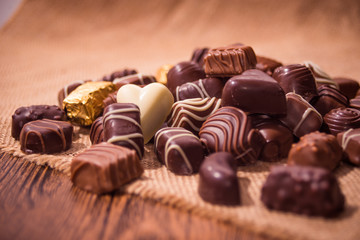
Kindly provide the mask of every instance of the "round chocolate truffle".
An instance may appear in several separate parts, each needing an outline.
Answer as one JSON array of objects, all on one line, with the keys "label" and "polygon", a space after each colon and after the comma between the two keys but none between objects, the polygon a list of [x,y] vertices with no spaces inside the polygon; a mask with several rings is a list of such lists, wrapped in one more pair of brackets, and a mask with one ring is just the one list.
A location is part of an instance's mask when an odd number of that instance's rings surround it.
[{"label": "round chocolate truffle", "polygon": [[333,135],[337,135],[338,133],[343,132],[351,128],[360,128],[360,110],[359,110],[352,108],[336,108],[327,113],[324,117],[324,121],[326,124],[329,130]]}]

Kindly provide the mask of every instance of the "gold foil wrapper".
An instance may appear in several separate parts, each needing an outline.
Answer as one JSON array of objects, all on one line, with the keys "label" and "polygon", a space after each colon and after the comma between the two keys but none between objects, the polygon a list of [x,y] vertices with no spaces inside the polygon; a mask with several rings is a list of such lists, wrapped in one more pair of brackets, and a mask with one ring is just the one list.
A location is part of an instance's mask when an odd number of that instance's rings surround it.
[{"label": "gold foil wrapper", "polygon": [[173,66],[174,65],[168,64],[164,64],[166,65],[162,65],[157,71],[156,76],[157,81],[165,85],[167,84],[167,74],[169,71]]},{"label": "gold foil wrapper", "polygon": [[98,82],[89,82],[85,83],[78,87],[65,98],[63,102],[63,107],[65,110],[70,121],[79,124],[83,126],[87,126],[91,125],[96,118],[100,115],[104,107],[103,101],[108,95],[110,93],[115,91],[115,85],[110,82],[104,82],[100,81]]}]

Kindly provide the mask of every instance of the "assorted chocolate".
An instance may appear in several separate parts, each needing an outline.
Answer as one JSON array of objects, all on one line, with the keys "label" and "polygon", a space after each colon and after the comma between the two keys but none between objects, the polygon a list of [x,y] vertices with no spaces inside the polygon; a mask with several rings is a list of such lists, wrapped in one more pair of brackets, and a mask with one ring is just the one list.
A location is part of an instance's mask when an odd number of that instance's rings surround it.
[{"label": "assorted chocolate", "polygon": [[108,193],[117,190],[127,183],[140,177],[144,171],[136,152],[127,148],[104,142],[102,143],[93,145],[88,149],[73,158],[71,164],[71,180],[75,186],[88,191],[99,194]]},{"label": "assorted chocolate", "polygon": [[108,106],[104,109],[103,118],[103,123],[104,141],[135,150],[140,160],[143,156],[144,152],[144,138],[142,133],[142,129],[140,123],[140,110],[138,106],[132,103],[115,103]]},{"label": "assorted chocolate", "polygon": [[279,83],[262,71],[256,69],[252,69],[243,72],[241,75],[234,76],[227,81],[223,89],[222,98],[222,106],[233,106],[249,113],[259,113],[271,115],[285,115],[287,111],[285,94]]},{"label": "assorted chocolate", "polygon": [[172,172],[176,174],[183,175],[190,175],[198,172],[201,164],[204,158],[204,154],[203,147],[199,139],[194,134],[187,130],[183,128],[171,127],[167,127],[159,130],[156,134],[154,138],[154,149],[158,159]]},{"label": "assorted chocolate", "polygon": [[199,173],[199,179],[198,192],[201,198],[205,201],[213,204],[232,205],[239,205],[241,200],[240,195],[240,188],[237,175],[237,162],[233,156],[229,153],[225,152],[218,152],[212,154],[205,158],[205,159],[201,166]]},{"label": "assorted chocolate", "polygon": [[328,170],[322,168],[299,166],[274,166],[266,180],[261,190],[261,201],[270,209],[312,216],[335,217],[344,209],[345,199],[338,182],[335,176]]},{"label": "assorted chocolate", "polygon": [[250,120],[245,112],[237,108],[228,106],[219,109],[212,114],[203,124],[200,130],[199,135],[201,140],[205,145],[209,153],[220,152],[228,152],[232,154],[238,162],[238,165],[244,165],[254,163],[258,158],[265,141],[264,139],[258,130],[253,128]]},{"label": "assorted chocolate", "polygon": [[56,153],[67,150],[71,147],[72,143],[73,126],[69,122],[53,120],[46,119],[27,122],[23,127],[20,134],[20,140],[21,150],[27,154],[36,153],[48,153],[46,154]]},{"label": "assorted chocolate", "polygon": [[66,116],[64,111],[57,106],[53,105],[31,105],[33,106],[23,107],[19,107],[19,108],[15,110],[14,114],[12,116],[12,120],[11,135],[17,140],[18,140],[22,129],[25,124],[32,121],[43,119],[48,119],[62,121],[66,120]]},{"label": "assorted chocolate", "polygon": [[333,78],[313,62],[306,61],[301,64],[282,65],[280,61],[254,54],[252,47],[239,43],[216,48],[198,48],[194,50],[190,61],[162,65],[155,76],[139,73],[134,69],[124,69],[105,76],[96,81],[78,81],[65,86],[58,93],[59,106],[37,105],[18,108],[12,116],[12,137],[20,140],[21,150],[27,154],[36,153],[50,154],[68,150],[72,143],[73,123],[85,127],[91,126],[89,135],[92,146],[73,158],[71,165],[71,179],[76,187],[98,194],[109,193],[140,177],[144,171],[140,161],[145,155],[144,146],[153,139],[155,153],[158,159],[171,172],[178,175],[191,175],[199,172],[198,193],[203,200],[212,204],[231,205],[240,205],[240,183],[237,176],[238,166],[252,164],[259,160],[272,162],[287,159],[287,166],[274,166],[261,191],[261,200],[267,208],[313,216],[334,217],[343,210],[345,201],[336,179],[331,172],[344,160],[360,167],[360,98],[355,96],[359,89],[359,82],[348,78]]},{"label": "assorted chocolate", "polygon": [[299,142],[293,145],[289,153],[287,164],[290,165],[297,165],[308,166],[321,167],[329,170],[333,170],[337,167],[341,160],[343,151],[337,141],[336,137],[330,134],[322,133],[317,131],[305,135],[301,137]]}]

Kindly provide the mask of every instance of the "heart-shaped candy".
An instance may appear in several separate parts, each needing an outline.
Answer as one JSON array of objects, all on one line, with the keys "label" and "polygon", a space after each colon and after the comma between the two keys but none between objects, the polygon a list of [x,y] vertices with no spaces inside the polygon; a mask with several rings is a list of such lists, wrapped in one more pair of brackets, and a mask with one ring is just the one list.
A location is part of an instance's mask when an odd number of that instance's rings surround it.
[{"label": "heart-shaped candy", "polygon": [[151,83],[142,88],[136,85],[131,84],[127,84],[123,86],[118,90],[117,97],[117,103],[134,103],[139,107],[140,111],[141,124],[144,137],[144,143],[146,143],[150,140],[165,121],[169,113],[174,102],[173,96],[166,86],[160,83]]}]

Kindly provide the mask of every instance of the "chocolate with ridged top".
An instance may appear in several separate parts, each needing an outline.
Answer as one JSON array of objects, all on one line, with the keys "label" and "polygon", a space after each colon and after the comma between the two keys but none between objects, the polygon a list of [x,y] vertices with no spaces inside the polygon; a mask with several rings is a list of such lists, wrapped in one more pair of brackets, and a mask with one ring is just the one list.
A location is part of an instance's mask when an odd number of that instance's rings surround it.
[{"label": "chocolate with ridged top", "polygon": [[292,130],[295,136],[300,137],[308,133],[319,130],[322,125],[323,120],[321,114],[311,105],[303,98],[299,95],[291,92],[286,94],[287,104],[287,113],[285,117],[279,118],[279,120]]},{"label": "chocolate with ridged top", "polygon": [[104,140],[103,122],[103,118],[104,117],[100,116],[93,122],[91,126],[89,135],[91,143],[93,144],[97,144],[103,142]]},{"label": "chocolate with ridged top", "polygon": [[332,134],[336,136],[339,133],[346,131],[351,128],[360,128],[360,110],[359,110],[352,108],[336,108],[327,113],[324,117],[324,121],[326,124],[328,128],[331,133]]},{"label": "chocolate with ridged top", "polygon": [[258,159],[261,150],[265,142],[265,140],[257,129],[253,129],[251,122],[244,111],[234,107],[227,106],[219,109],[205,121],[200,130],[199,135],[202,142],[206,145],[208,152],[212,153],[215,152],[230,152],[237,160],[239,165],[243,165],[253,163]]},{"label": "chocolate with ridged top", "polygon": [[108,193],[117,190],[124,185],[129,182],[140,177],[144,171],[139,159],[134,150],[104,142],[99,144],[93,145],[88,149],[74,157],[71,163],[71,180],[74,185],[84,190],[99,194]]},{"label": "chocolate with ridged top", "polygon": [[323,116],[331,110],[335,108],[343,107],[347,107],[349,105],[349,101],[345,95],[344,95],[338,90],[334,88],[327,85],[321,85],[318,89],[318,97],[313,98],[310,102],[313,107]]},{"label": "chocolate with ridged top", "polygon": [[67,150],[71,147],[72,141],[73,126],[69,123],[64,121],[51,120],[47,119],[38,120],[29,122],[25,124],[21,131],[20,136],[20,142],[22,151],[28,154],[37,153],[49,153],[47,154],[55,153]]},{"label": "chocolate with ridged top", "polygon": [[344,132],[337,134],[337,138],[338,142],[341,146],[345,154],[345,159],[354,164],[358,166],[360,166],[360,128],[356,128],[358,129],[350,129]]},{"label": "chocolate with ridged top", "polygon": [[260,70],[264,72],[270,76],[272,76],[273,73],[276,68],[282,66],[283,64],[273,59],[257,55],[256,58],[257,60],[256,69]]},{"label": "chocolate with ridged top", "polygon": [[294,138],[291,130],[284,125],[277,119],[269,117],[266,115],[250,115],[251,121],[254,128],[258,129],[264,138],[266,142],[264,146],[261,151],[259,159],[265,161],[278,161],[282,159],[287,157],[290,149],[292,145]]},{"label": "chocolate with ridged top", "polygon": [[205,67],[204,67],[206,75],[213,77],[225,77],[238,75],[246,70],[255,68],[257,63],[256,56],[253,50],[250,46],[230,46],[228,47],[222,47],[218,48],[210,49],[204,59]]},{"label": "chocolate with ridged top", "polygon": [[14,137],[17,141],[19,138],[21,130],[26,123],[37,120],[44,119],[49,119],[62,121],[66,120],[66,116],[64,111],[57,106],[55,105],[34,105],[26,107],[21,107],[15,110],[14,114],[12,116],[12,127],[11,131],[12,137]]},{"label": "chocolate with ridged top", "polygon": [[191,61],[195,62],[201,66],[204,66],[204,58],[207,54],[209,50],[209,48],[205,47],[203,48],[198,48],[194,49],[191,59]]},{"label": "chocolate with ridged top", "polygon": [[322,168],[298,166],[277,166],[273,167],[261,190],[261,200],[267,208],[281,211],[290,212],[312,216],[335,217],[344,209],[345,199],[342,193],[338,182],[335,176],[328,170]]},{"label": "chocolate with ridged top", "polygon": [[241,75],[234,76],[227,81],[223,89],[222,96],[222,106],[233,106],[239,108],[245,112],[266,114],[273,115],[282,115],[286,114],[286,101],[285,94],[279,83],[262,71],[255,69],[244,71]]},{"label": "chocolate with ridged top", "polygon": [[143,156],[144,152],[144,140],[142,130],[140,123],[140,111],[138,106],[132,103],[115,103],[106,107],[104,111],[103,118],[104,137],[104,141],[135,150],[141,160]]},{"label": "chocolate with ridged top", "polygon": [[315,80],[313,75],[309,68],[305,67],[304,65],[296,64],[283,66],[276,68],[272,76],[275,80],[279,82],[280,85],[283,89],[285,93],[293,92],[298,94],[302,96],[305,100],[310,101],[314,97],[318,95]]},{"label": "chocolate with ridged top", "polygon": [[172,172],[176,174],[183,175],[190,175],[199,171],[200,166],[204,158],[203,146],[198,138],[193,134],[189,131],[183,128],[171,127],[166,127],[161,129],[155,134],[154,141],[154,148],[158,159]]},{"label": "chocolate with ridged top", "polygon": [[156,80],[154,76],[150,75],[146,75],[139,73],[135,74],[134,74],[116,78],[113,81],[116,87],[116,89],[118,89],[124,85],[126,84],[145,85],[155,82],[156,82]]},{"label": "chocolate with ridged top", "polygon": [[334,135],[323,133],[317,131],[305,135],[301,137],[299,142],[293,145],[289,153],[287,164],[290,165],[297,165],[308,166],[321,167],[330,170],[334,170],[338,165],[341,160],[342,154],[342,150],[336,139]]},{"label": "chocolate with ridged top", "polygon": [[212,113],[219,109],[221,104],[221,99],[213,98],[195,98],[179,101],[174,103],[171,110],[170,117],[168,121],[168,126],[175,127],[181,127],[186,129],[192,132],[197,135],[203,123]]},{"label": "chocolate with ridged top", "polygon": [[175,97],[176,93],[176,88],[181,85],[188,82],[192,82],[201,79],[205,78],[205,73],[202,67],[198,64],[194,62],[188,62],[184,61],[186,62],[181,62],[173,66],[169,71],[167,75],[167,86],[170,91]]},{"label": "chocolate with ridged top", "polygon": [[124,69],[122,70],[116,71],[108,75],[104,76],[101,80],[102,81],[108,81],[112,82],[114,79],[124,77],[130,75],[136,74],[137,72],[137,70],[133,69]]},{"label": "chocolate with ridged top", "polygon": [[175,101],[178,101],[193,98],[210,98],[212,97],[221,98],[222,92],[223,86],[224,88],[224,83],[221,79],[217,78],[207,78],[203,79],[200,79],[196,81],[185,83],[180,86],[176,87]]},{"label": "chocolate with ridged top", "polygon": [[240,192],[238,180],[237,175],[237,163],[233,156],[229,153],[225,152],[218,152],[210,155],[205,159],[200,168],[199,175],[199,179],[198,192],[200,196],[204,201],[209,202],[213,204],[234,205],[240,205]]},{"label": "chocolate with ridged top", "polygon": [[360,86],[358,81],[355,80],[350,78],[344,77],[334,77],[333,79],[338,85],[340,91],[349,99],[351,99],[355,97],[357,92],[358,91]]}]

